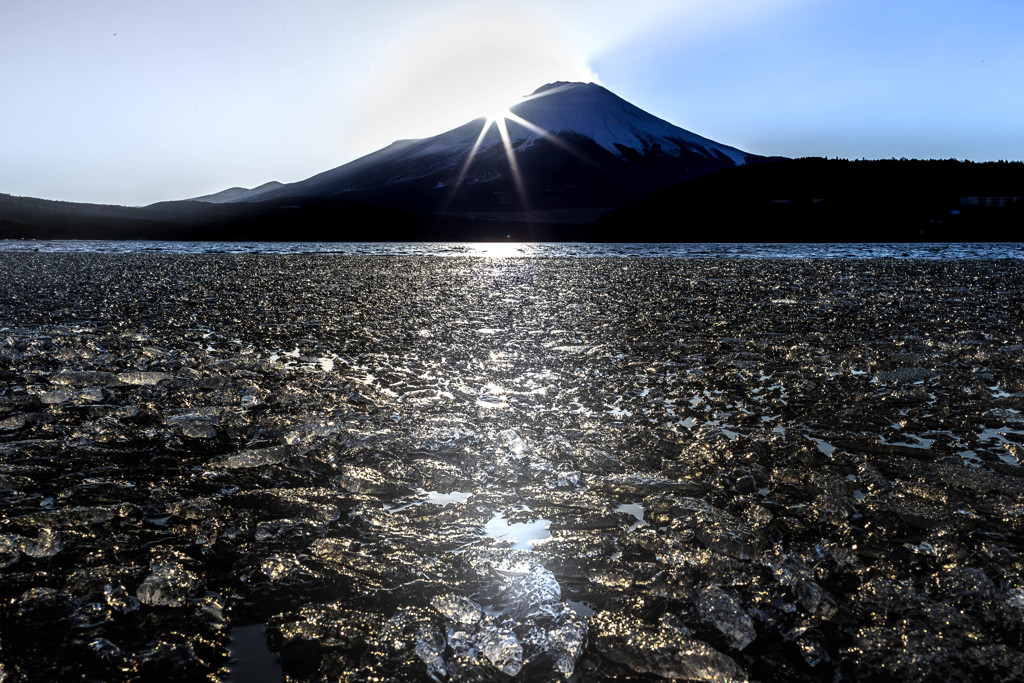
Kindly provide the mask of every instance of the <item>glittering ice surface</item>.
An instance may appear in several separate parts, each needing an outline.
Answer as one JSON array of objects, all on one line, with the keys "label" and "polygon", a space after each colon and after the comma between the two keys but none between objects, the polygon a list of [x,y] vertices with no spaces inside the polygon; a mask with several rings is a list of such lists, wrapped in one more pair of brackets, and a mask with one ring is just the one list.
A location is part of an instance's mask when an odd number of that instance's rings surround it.
[{"label": "glittering ice surface", "polygon": [[636,245],[619,247],[614,258],[564,258],[570,247],[520,249],[506,259],[454,245],[445,257],[263,254],[0,253],[0,680],[240,680],[251,658],[266,678],[292,681],[817,680],[1019,680],[1024,678],[1024,327],[1024,260],[873,259],[871,249],[844,259],[625,258]]}]

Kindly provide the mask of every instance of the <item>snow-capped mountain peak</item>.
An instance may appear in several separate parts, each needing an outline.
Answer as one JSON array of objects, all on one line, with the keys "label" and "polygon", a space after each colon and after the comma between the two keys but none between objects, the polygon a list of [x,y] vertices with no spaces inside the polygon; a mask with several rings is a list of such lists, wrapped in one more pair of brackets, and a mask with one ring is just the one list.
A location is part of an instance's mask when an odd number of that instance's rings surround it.
[{"label": "snow-capped mountain peak", "polygon": [[[594,83],[554,82],[541,87],[518,103],[512,106],[504,123],[511,145],[517,149],[523,149],[546,137],[586,139],[621,158],[628,149],[642,154],[657,150],[666,155],[677,155],[687,150],[710,158],[716,155],[727,157],[736,165],[744,164],[748,158],[744,152],[697,135],[650,114]],[[468,149],[475,145],[478,152],[504,144],[497,126],[493,125],[481,135],[481,119],[443,134],[422,140],[423,144],[407,151],[407,159],[462,147]]]},{"label": "snow-capped mountain peak", "polygon": [[[545,131],[559,135],[572,135],[591,139],[599,146],[619,156],[623,154],[623,148],[642,152],[651,150],[657,144],[664,154],[677,154],[685,148],[698,153],[716,151],[730,158],[738,165],[746,162],[746,154],[736,149],[709,140],[647,113],[599,85],[591,83],[572,83],[558,82],[543,86],[523,101],[511,108],[511,113]],[[510,139],[528,142],[541,136],[535,129],[525,127],[513,121],[508,124]]]}]

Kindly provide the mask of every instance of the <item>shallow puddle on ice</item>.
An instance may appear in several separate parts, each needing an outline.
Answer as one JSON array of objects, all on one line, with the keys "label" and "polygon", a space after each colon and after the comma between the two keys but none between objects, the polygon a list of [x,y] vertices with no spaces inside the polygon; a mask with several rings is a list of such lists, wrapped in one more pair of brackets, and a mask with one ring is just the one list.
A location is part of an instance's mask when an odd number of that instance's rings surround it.
[{"label": "shallow puddle on ice", "polygon": [[591,617],[595,615],[595,610],[590,605],[583,601],[567,600],[564,602],[581,617]]},{"label": "shallow puddle on ice", "polygon": [[452,503],[460,504],[465,502],[473,495],[471,492],[453,491],[447,493],[443,493],[436,491],[427,491],[422,489],[418,489],[414,492],[416,497],[412,500],[392,506],[385,506],[385,510],[389,513],[398,512],[407,508],[425,503],[429,503],[443,506]]},{"label": "shallow puddle on ice", "polygon": [[991,393],[992,397],[997,399],[1002,398],[1008,398],[1013,396],[1013,394],[1004,390],[999,384],[992,386],[988,386],[988,388]]},{"label": "shallow puddle on ice", "polygon": [[1020,466],[1020,464],[1014,456],[1009,453],[999,453],[998,456],[1004,463],[1015,466]]},{"label": "shallow puddle on ice", "polygon": [[[1005,426],[1000,428],[989,428],[984,430],[979,433],[979,440],[983,442],[996,441],[1001,446],[1014,442],[1005,437],[1008,434],[1024,434],[1024,431]],[[1017,466],[1021,464],[1012,454],[1005,451],[996,453],[997,457],[1006,464]],[[977,458],[973,451],[967,451]]]},{"label": "shallow puddle on ice", "polygon": [[296,346],[292,351],[275,351],[270,354],[269,359],[271,362],[275,362],[279,360],[283,357],[292,358],[298,358],[300,354],[300,349]]},{"label": "shallow puddle on ice", "polygon": [[980,432],[978,436],[980,441],[996,440],[1003,444],[1011,441],[1005,437],[1008,434],[1024,435],[1024,430],[1015,429],[1007,426],[997,428],[987,428]]},{"label": "shallow puddle on ice", "polygon": [[334,369],[335,363],[335,359],[327,356],[319,357],[302,357],[299,347],[296,347],[290,351],[273,350],[268,357],[269,362],[282,362],[286,367],[293,368],[298,367],[310,371],[315,371],[330,372]]},{"label": "shallow puddle on ice", "polygon": [[279,657],[271,653],[266,643],[266,631],[264,623],[232,627],[229,635],[228,652],[230,660],[227,681],[231,683],[279,683],[284,680]]},{"label": "shallow puddle on ice", "polygon": [[424,493],[427,497],[426,502],[441,505],[446,505],[450,503],[464,503],[473,495],[471,492],[453,491],[446,493],[442,493],[435,491],[425,491]]},{"label": "shallow puddle on ice", "polygon": [[963,450],[958,453],[961,457],[965,464],[976,467],[981,465],[983,461],[974,450]]},{"label": "shallow puddle on ice", "polygon": [[821,439],[809,436],[808,438],[815,443],[819,451],[830,458],[835,451],[836,447]]},{"label": "shallow puddle on ice", "polygon": [[629,527],[629,531],[633,531],[641,525],[646,523],[644,519],[645,507],[640,503],[626,503],[616,506],[615,511],[618,512],[625,512],[634,516],[638,520]]},{"label": "shallow puddle on ice", "polygon": [[878,443],[882,445],[895,446],[926,450],[930,449],[934,439],[925,438],[914,434],[909,433],[905,435],[908,440],[902,441],[888,441],[884,436],[878,435]]},{"label": "shallow puddle on ice", "polygon": [[511,549],[529,550],[551,539],[550,527],[551,521],[541,518],[528,522],[509,523],[502,512],[497,512],[484,526],[485,534],[500,541],[511,543]]}]

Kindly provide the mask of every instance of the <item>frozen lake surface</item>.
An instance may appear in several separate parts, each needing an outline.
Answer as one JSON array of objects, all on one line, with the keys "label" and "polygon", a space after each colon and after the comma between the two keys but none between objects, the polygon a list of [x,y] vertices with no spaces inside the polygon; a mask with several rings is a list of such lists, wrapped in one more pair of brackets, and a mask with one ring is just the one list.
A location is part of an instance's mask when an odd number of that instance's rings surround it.
[{"label": "frozen lake surface", "polygon": [[521,245],[511,250],[594,249],[587,258],[500,258],[473,245],[451,245],[448,256],[273,253],[175,252],[44,251],[42,242],[41,248],[0,255],[0,680],[271,680],[606,681],[669,678],[717,681],[1024,680],[1024,261],[976,248],[972,257],[882,258],[619,258],[649,245]]},{"label": "frozen lake surface", "polygon": [[1024,259],[1024,242],[992,243],[850,243],[838,244],[816,243],[563,243],[343,242],[189,242],[74,240],[0,240],[0,252],[16,251],[108,253],[233,254],[335,254],[342,255],[473,256],[518,258],[535,257],[566,257],[589,258],[614,257],[705,258],[831,258],[864,259],[880,258],[915,259]]}]

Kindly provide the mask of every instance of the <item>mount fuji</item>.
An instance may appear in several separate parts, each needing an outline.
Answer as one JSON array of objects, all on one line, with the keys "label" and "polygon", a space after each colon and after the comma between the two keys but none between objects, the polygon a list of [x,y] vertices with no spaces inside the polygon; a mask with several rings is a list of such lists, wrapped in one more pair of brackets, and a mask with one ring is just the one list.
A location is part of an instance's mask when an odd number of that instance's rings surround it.
[{"label": "mount fuji", "polygon": [[193,200],[218,204],[258,203],[263,206],[303,206],[313,202],[353,202],[451,218],[509,222],[589,223],[607,211],[662,187],[714,171],[776,158],[760,157],[708,139],[655,117],[596,84],[558,82],[545,85],[496,119],[477,119],[437,136],[415,140],[401,140],[371,154],[302,181],[286,184],[271,182],[252,189],[234,188]]}]

